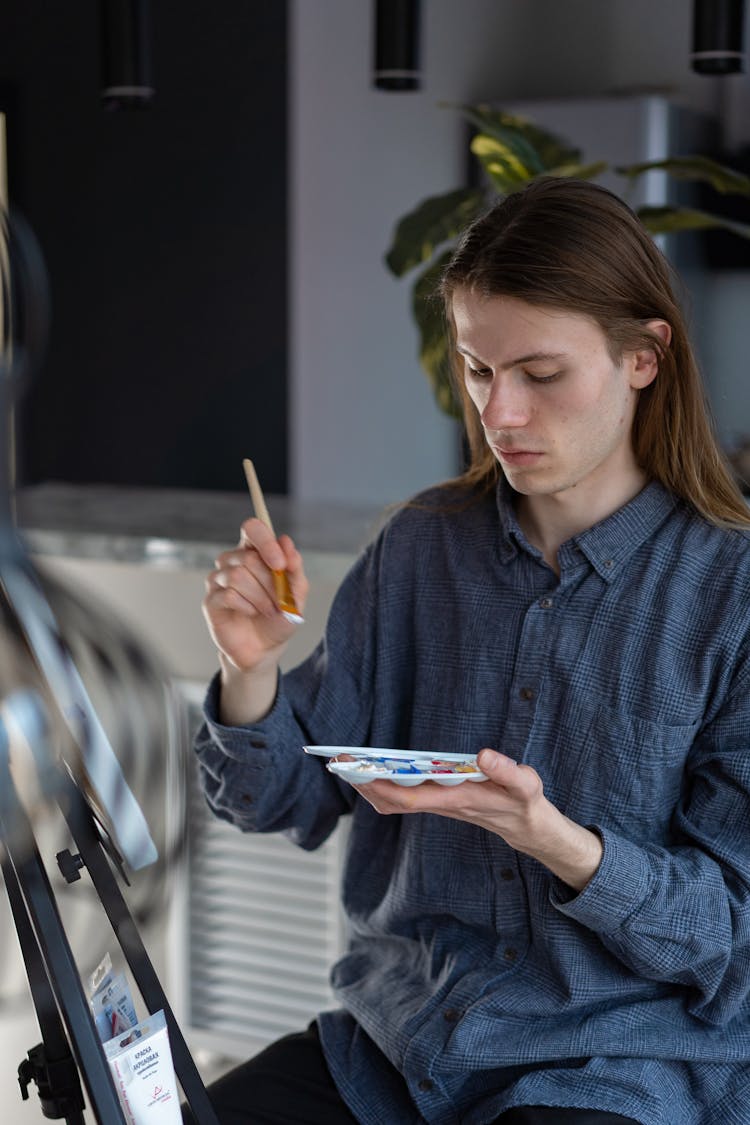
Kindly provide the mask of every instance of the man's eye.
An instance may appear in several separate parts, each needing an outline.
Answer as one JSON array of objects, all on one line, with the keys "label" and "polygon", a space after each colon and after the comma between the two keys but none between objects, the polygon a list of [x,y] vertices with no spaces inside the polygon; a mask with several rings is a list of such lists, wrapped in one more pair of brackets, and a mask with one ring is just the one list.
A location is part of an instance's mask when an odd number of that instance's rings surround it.
[{"label": "man's eye", "polygon": [[558,371],[549,375],[541,375],[526,371],[525,373],[534,383],[549,383],[559,378],[562,372]]}]

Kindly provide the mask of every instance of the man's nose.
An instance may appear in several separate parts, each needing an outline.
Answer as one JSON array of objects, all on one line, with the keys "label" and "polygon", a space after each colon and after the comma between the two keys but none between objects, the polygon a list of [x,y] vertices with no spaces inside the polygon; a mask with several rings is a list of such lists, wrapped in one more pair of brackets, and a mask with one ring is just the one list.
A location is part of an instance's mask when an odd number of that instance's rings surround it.
[{"label": "man's nose", "polygon": [[527,391],[513,379],[500,378],[496,376],[493,380],[487,401],[481,413],[481,420],[484,427],[489,430],[499,430],[524,426],[529,422],[529,405]]}]

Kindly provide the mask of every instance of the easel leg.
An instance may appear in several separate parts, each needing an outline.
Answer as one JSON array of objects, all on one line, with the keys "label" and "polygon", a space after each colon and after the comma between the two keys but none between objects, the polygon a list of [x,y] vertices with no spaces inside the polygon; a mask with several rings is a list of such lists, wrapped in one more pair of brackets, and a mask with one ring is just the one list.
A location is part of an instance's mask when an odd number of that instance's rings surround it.
[{"label": "easel leg", "polygon": [[90,810],[76,785],[69,781],[65,816],[74,839],[130,968],[142,997],[150,1013],[163,1010],[165,1014],[175,1071],[196,1120],[202,1125],[219,1125],[196,1066],[136,927],[105,853]]},{"label": "easel leg", "polygon": [[[58,1061],[65,1056],[60,1015],[64,1021],[79,1072],[83,1076],[90,1102],[101,1125],[124,1125],[124,1118],[70,948],[46,872],[35,846],[20,860],[15,856],[12,843],[4,836],[7,857],[3,864],[7,891],[21,910],[21,937],[27,966],[31,965],[30,980],[34,1002],[41,1004],[40,1023],[44,1020]],[[9,772],[5,770],[0,783],[5,786],[4,799],[14,792]],[[56,1021],[50,1020],[53,996],[59,1014]],[[24,839],[33,839],[30,828]],[[49,1073],[49,1079],[52,1083],[57,1076]],[[42,983],[42,974],[47,979],[46,987]],[[80,1115],[71,1121],[83,1121]]]},{"label": "easel leg", "polygon": [[26,1101],[28,1087],[33,1081],[37,1086],[44,1116],[54,1119],[64,1118],[71,1125],[83,1125],[84,1101],[77,1069],[47,977],[15,872],[4,853],[0,865],[20,944],[23,959],[43,1042],[31,1049],[18,1068],[22,1097]]}]

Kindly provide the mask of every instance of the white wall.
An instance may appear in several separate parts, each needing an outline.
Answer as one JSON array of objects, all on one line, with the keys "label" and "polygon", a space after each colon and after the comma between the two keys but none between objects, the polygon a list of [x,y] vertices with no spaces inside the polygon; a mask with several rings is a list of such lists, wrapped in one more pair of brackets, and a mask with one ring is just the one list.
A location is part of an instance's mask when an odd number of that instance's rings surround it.
[{"label": "white wall", "polygon": [[[417,340],[409,309],[410,280],[395,281],[381,262],[397,218],[423,198],[461,185],[465,166],[464,124],[457,113],[437,107],[440,101],[510,100],[660,90],[678,102],[718,114],[731,147],[750,142],[750,82],[745,74],[722,79],[696,75],[689,67],[692,0],[430,0],[422,5],[423,87],[418,93],[386,93],[371,88],[371,0],[292,0],[291,121],[291,491],[298,498],[389,503],[456,471],[456,429],[437,409],[416,358]],[[703,352],[721,331],[721,371],[712,373],[711,386],[729,419],[750,429],[750,397],[734,376],[738,357],[750,350],[749,326],[732,318],[727,335],[726,314],[707,332]],[[747,280],[731,275],[713,280],[706,318],[748,302]]]}]

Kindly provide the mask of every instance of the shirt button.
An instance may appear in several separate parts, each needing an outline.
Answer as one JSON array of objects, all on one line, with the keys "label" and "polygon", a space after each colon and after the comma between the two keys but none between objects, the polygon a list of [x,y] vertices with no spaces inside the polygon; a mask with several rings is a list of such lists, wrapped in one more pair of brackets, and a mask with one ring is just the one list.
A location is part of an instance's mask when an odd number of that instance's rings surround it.
[{"label": "shirt button", "polygon": [[553,604],[552,598],[544,598],[540,599],[539,603],[540,607],[544,609],[548,609],[552,608]]},{"label": "shirt button", "polygon": [[520,698],[525,701],[529,701],[533,700],[534,696],[534,690],[529,687],[522,687],[519,692]]},{"label": "shirt button", "polygon": [[513,947],[506,947],[503,953],[503,957],[508,961],[513,962],[517,959],[518,955],[518,951]]},{"label": "shirt button", "polygon": [[452,1008],[448,1008],[443,1011],[443,1017],[446,1022],[453,1023],[458,1021],[460,1014],[458,1010]]},{"label": "shirt button", "polygon": [[434,1087],[434,1083],[430,1078],[426,1078],[418,1081],[418,1089],[422,1092],[426,1093],[431,1091]]},{"label": "shirt button", "polygon": [[610,559],[606,559],[608,560],[604,560],[604,566],[607,568],[611,568],[614,564],[614,560]]},{"label": "shirt button", "polygon": [[510,881],[514,879],[515,875],[513,869],[509,868],[504,868],[500,870],[500,876],[502,880],[506,881]]},{"label": "shirt button", "polygon": [[258,738],[254,738],[256,739],[251,739],[250,744],[251,747],[257,749],[266,748],[267,744],[265,740]]},{"label": "shirt button", "polygon": [[253,797],[249,794],[242,794],[241,799],[243,803],[248,804],[253,804]]}]

